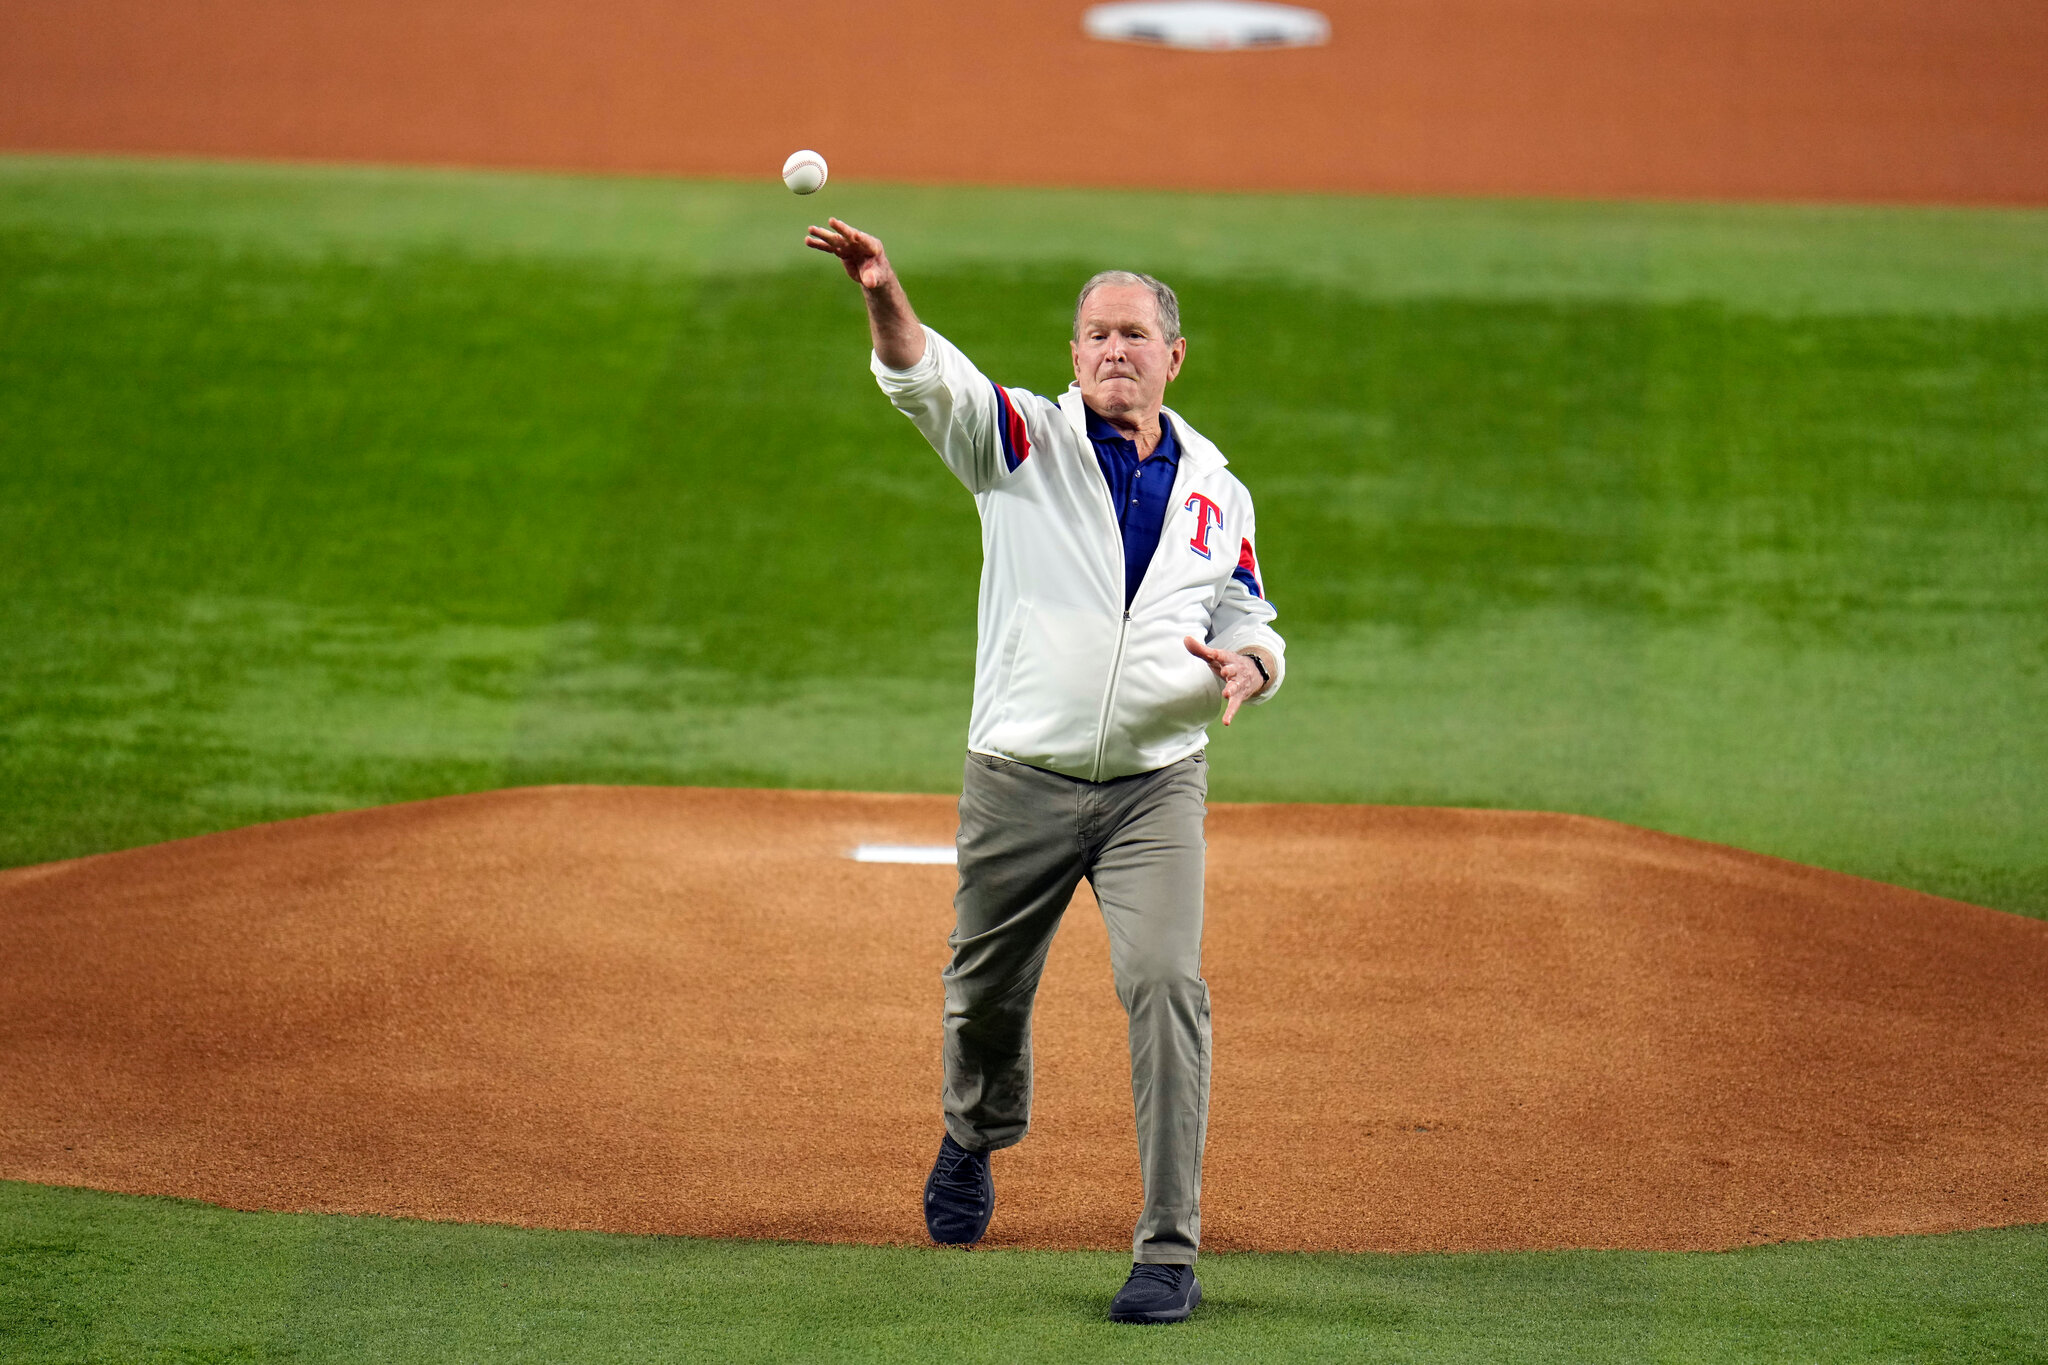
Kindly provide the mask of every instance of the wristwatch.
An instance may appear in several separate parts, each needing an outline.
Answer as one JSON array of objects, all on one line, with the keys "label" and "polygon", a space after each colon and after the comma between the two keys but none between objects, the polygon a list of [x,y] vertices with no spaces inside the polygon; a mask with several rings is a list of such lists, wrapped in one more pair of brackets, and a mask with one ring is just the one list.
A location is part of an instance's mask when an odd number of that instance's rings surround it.
[{"label": "wristwatch", "polygon": [[1244,656],[1251,661],[1260,674],[1262,679],[1261,690],[1271,682],[1271,676],[1259,655],[1245,650]]}]

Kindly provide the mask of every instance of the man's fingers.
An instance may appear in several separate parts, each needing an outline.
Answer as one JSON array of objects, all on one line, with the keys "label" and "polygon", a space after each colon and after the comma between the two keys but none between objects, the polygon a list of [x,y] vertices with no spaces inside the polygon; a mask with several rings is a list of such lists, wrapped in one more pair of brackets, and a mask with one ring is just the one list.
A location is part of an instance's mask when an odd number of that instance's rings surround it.
[{"label": "man's fingers", "polygon": [[1243,701],[1254,694],[1260,685],[1255,668],[1245,656],[1208,646],[1190,636],[1184,636],[1184,645],[1189,652],[1203,660],[1222,683],[1224,706],[1221,724],[1230,725]]},{"label": "man's fingers", "polygon": [[850,246],[867,254],[880,254],[880,244],[877,239],[836,218],[828,219],[831,228]]},{"label": "man's fingers", "polygon": [[868,258],[879,255],[879,243],[872,238],[851,228],[839,220],[833,218],[829,227],[810,226],[807,230],[806,243],[849,260]]}]

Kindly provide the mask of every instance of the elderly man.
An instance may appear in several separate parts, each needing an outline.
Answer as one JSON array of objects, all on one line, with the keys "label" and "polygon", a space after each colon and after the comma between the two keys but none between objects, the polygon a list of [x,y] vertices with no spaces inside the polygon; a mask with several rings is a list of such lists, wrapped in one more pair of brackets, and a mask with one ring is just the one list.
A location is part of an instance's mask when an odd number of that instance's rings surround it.
[{"label": "elderly man", "polygon": [[1127,1013],[1144,1207],[1134,1235],[1134,1268],[1109,1313],[1118,1322],[1180,1322],[1198,1303],[1199,1192],[1210,1074],[1210,1005],[1201,967],[1207,722],[1269,698],[1283,680],[1284,650],[1257,566],[1252,501],[1217,448],[1161,403],[1186,354],[1174,293],[1152,277],[1113,271],[1089,279],[1078,300],[1071,350],[1075,384],[1057,401],[992,384],[948,341],[919,323],[878,239],[836,219],[809,230],[806,245],[836,255],[865,294],[877,381],[976,498],[984,531],[976,678],[961,802],[952,958],[945,972],[943,1139],[924,1193],[928,1230],[940,1244],[977,1242],[994,1210],[988,1154],[1023,1139],[1031,1105],[1031,1005],[1053,934],[1081,878],[1090,880],[1107,926],[1118,993]]}]

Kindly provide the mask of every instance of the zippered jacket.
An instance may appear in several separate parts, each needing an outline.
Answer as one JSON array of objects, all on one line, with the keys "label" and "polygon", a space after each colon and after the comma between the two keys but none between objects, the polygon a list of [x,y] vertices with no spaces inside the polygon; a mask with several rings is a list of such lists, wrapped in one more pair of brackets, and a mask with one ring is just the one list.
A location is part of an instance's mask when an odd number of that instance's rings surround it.
[{"label": "zippered jacket", "polygon": [[1253,502],[1217,447],[1168,409],[1182,451],[1160,541],[1128,611],[1124,607],[1124,552],[1118,518],[1091,443],[1078,384],[1055,401],[988,381],[958,349],[927,327],[925,355],[909,370],[891,370],[876,355],[870,364],[884,392],[914,423],[975,498],[981,516],[984,559],[979,598],[976,676],[968,748],[1095,782],[1162,768],[1202,749],[1221,708],[1222,682],[1182,642],[1187,635],[1231,651],[1261,645],[1276,663],[1274,676],[1252,703],[1269,699],[1284,679],[1284,651],[1258,569]]}]

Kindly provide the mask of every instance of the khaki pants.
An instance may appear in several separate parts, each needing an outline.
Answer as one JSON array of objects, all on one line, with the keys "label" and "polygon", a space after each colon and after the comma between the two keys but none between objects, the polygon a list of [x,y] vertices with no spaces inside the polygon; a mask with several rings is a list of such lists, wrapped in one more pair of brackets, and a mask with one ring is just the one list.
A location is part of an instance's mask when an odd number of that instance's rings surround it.
[{"label": "khaki pants", "polygon": [[1145,1203],[1133,1240],[1136,1262],[1194,1263],[1199,1241],[1200,1173],[1206,1130],[1211,1048],[1209,995],[1200,973],[1207,769],[1201,755],[1146,773],[1095,784],[985,755],[969,754],[965,767],[958,839],[959,882],[951,961],[945,972],[943,1113],[953,1139],[970,1150],[994,1150],[1019,1142],[1028,1128],[1031,1091],[1030,1023],[1033,999],[1052,938],[1082,876],[1089,880],[1105,917],[1118,993],[1128,1015],[1134,1106]]}]

